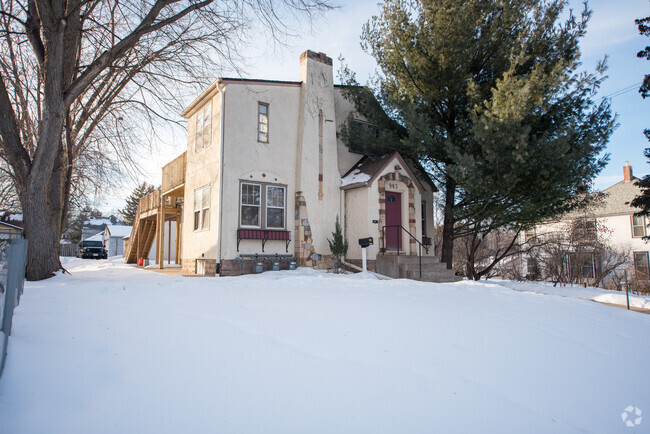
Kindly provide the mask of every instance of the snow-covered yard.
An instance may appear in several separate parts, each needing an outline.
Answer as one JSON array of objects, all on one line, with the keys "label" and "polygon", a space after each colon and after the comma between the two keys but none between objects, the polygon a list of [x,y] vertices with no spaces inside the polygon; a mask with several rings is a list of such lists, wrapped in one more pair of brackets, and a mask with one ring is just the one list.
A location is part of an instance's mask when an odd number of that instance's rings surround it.
[{"label": "snow-covered yard", "polygon": [[[73,261],[67,264],[72,274],[28,285],[16,313],[6,368],[0,382],[0,434],[198,433],[585,433],[650,432],[650,316],[577,298],[536,293],[513,282],[513,290],[496,283],[461,282],[452,284],[421,283],[405,280],[377,280],[371,275],[330,275],[309,270],[275,272],[236,278],[189,278],[159,274],[108,261]],[[647,412],[637,426],[628,429],[620,416],[629,404]]]}]

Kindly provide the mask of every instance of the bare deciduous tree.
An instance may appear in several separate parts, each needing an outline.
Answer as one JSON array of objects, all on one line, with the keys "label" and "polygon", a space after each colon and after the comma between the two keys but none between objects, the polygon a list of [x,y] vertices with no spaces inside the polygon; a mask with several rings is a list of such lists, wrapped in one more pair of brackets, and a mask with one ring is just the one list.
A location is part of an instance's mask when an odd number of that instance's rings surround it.
[{"label": "bare deciduous tree", "polygon": [[[98,172],[118,170],[133,164],[127,152],[132,145],[124,139],[129,126],[120,125],[134,118],[133,111],[165,118],[165,109],[178,101],[179,89],[194,86],[207,76],[208,67],[232,60],[248,29],[261,24],[271,38],[290,31],[286,23],[292,19],[311,16],[330,7],[326,0],[0,0],[0,152],[10,168],[24,216],[25,233],[29,240],[26,278],[33,280],[48,278],[61,267],[58,257],[58,245],[69,208],[73,187],[84,188],[84,181],[73,183],[87,169]],[[151,113],[153,107],[160,107],[160,113]]]},{"label": "bare deciduous tree", "polygon": [[555,230],[547,232],[540,236],[543,240],[536,249],[531,252],[531,260],[541,265],[543,277],[547,280],[563,283],[583,283],[595,286],[600,286],[618,270],[630,261],[631,248],[623,246],[613,246],[610,241],[611,231],[607,226],[593,219],[580,218],[560,225]]}]

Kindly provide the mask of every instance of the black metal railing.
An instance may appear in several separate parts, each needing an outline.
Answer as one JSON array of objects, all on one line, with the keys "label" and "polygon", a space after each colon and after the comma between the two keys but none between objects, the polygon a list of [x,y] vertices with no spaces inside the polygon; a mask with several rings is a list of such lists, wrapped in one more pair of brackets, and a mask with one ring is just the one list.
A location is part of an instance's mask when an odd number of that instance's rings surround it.
[{"label": "black metal railing", "polygon": [[412,234],[405,228],[400,225],[387,225],[382,228],[382,246],[381,250],[383,255],[389,249],[386,244],[387,238],[387,229],[393,229],[396,235],[397,245],[396,251],[398,256],[400,255],[402,234],[401,235],[401,230],[407,233],[418,245],[419,278],[423,277],[422,276],[422,249],[424,248],[427,255],[429,251],[429,246],[426,246],[421,242]]}]

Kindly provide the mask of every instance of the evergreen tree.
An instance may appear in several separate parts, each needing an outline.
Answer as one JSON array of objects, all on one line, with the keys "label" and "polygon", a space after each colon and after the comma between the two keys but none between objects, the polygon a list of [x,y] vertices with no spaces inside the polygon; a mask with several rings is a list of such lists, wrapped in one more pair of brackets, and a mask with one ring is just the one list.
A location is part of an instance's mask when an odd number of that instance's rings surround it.
[{"label": "evergreen tree", "polygon": [[343,236],[341,227],[338,215],[337,214],[335,226],[335,230],[332,234],[332,239],[328,239],[329,247],[332,254],[337,260],[337,270],[340,266],[341,257],[345,256],[347,252],[349,245],[347,240]]},{"label": "evergreen tree", "polygon": [[[608,156],[598,159],[615,125],[608,100],[597,102],[594,92],[604,79],[604,61],[594,73],[580,72],[579,40],[584,34],[591,13],[586,7],[578,18],[571,12],[564,23],[558,21],[566,1],[502,0],[449,0],[404,2],[400,0],[385,0],[380,13],[364,26],[362,37],[363,48],[375,57],[381,71],[373,91],[386,113],[399,126],[379,136],[397,138],[393,147],[423,162],[431,171],[445,196],[442,259],[451,268],[454,238],[470,233],[479,234],[499,228],[519,230],[549,217],[584,205],[585,191],[606,163]],[[390,124],[381,120],[386,116],[364,101],[367,89],[349,85],[346,94],[370,122],[390,128]],[[354,140],[354,128],[348,128],[348,144]],[[347,84],[356,85],[353,74],[347,73]]]},{"label": "evergreen tree", "polygon": [[80,209],[74,206],[71,212],[71,219],[67,231],[69,241],[74,244],[81,242],[83,225],[86,220],[90,217],[102,217],[102,213],[96,208],[86,205]]},{"label": "evergreen tree", "polygon": [[139,202],[139,199],[147,195],[155,190],[154,186],[144,182],[137,186],[126,200],[126,207],[120,210],[120,214],[123,218],[124,224],[131,226],[133,225]]},{"label": "evergreen tree", "polygon": [[[642,189],[642,193],[631,202],[631,207],[641,208],[641,211],[636,214],[650,217],[650,175],[647,175],[635,183]],[[650,36],[650,17],[635,20],[640,33],[645,36]],[[650,95],[650,74],[646,74],[639,90],[643,98],[645,98]],[[646,46],[645,48],[637,53],[637,57],[650,60],[650,46]],[[644,154],[650,163],[650,148],[646,148]],[[644,133],[647,139],[650,141],[650,129],[646,129]],[[650,237],[644,237],[647,239]]]}]

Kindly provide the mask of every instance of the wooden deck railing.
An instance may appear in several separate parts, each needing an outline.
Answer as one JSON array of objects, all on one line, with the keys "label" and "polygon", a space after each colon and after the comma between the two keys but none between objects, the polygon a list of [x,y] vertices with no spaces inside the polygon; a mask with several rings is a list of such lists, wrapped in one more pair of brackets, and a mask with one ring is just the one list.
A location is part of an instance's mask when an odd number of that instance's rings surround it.
[{"label": "wooden deck railing", "polygon": [[159,189],[139,199],[138,214],[143,214],[149,211],[160,208],[160,204],[161,190]]},{"label": "wooden deck railing", "polygon": [[165,193],[185,183],[186,159],[186,152],[184,152],[162,168],[162,191]]}]

